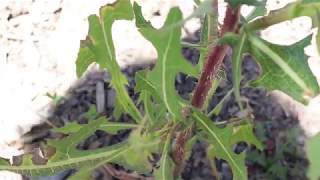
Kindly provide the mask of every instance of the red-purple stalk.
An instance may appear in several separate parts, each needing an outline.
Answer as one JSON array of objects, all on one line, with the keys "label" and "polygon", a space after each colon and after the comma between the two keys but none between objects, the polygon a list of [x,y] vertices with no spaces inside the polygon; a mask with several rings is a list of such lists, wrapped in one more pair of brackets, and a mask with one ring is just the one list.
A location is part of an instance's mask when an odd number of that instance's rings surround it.
[{"label": "red-purple stalk", "polygon": [[[213,48],[208,57],[204,66],[192,100],[192,104],[199,109],[201,109],[204,103],[210,89],[212,85],[212,82],[216,75],[218,70],[220,67],[227,52],[229,48],[227,45],[217,45],[213,47]],[[176,165],[174,171],[174,177],[178,177],[182,170],[184,166],[184,162],[185,152],[184,150],[186,142],[193,136],[192,128],[178,133],[176,139],[176,144],[174,148],[173,147],[172,157]],[[228,5],[225,18],[223,24],[222,28],[218,34],[219,37],[221,37],[227,32],[232,32],[236,31],[239,18],[240,14],[240,7],[234,9]],[[214,13],[217,15],[218,9],[218,5],[217,0],[213,0]]]},{"label": "red-purple stalk", "polygon": [[[192,100],[192,105],[199,109],[201,109],[204,103],[210,89],[212,85],[212,83],[221,65],[226,54],[229,49],[229,46],[225,45],[215,45],[209,54],[205,63],[199,80],[195,91]],[[222,27],[219,33],[219,37],[221,37],[227,32],[232,32],[236,31],[240,15],[240,7],[236,8],[232,8],[229,4],[227,7],[226,13]]]}]

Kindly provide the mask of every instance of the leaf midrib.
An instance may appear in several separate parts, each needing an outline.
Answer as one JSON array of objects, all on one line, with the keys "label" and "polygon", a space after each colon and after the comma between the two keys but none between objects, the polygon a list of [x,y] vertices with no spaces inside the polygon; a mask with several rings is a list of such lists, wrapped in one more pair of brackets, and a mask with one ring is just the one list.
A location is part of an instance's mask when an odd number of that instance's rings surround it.
[{"label": "leaf midrib", "polygon": [[97,153],[83,156],[73,158],[61,161],[53,162],[48,162],[48,164],[47,165],[43,165],[17,166],[1,166],[0,164],[0,169],[18,171],[30,171],[35,170],[50,169],[54,169],[57,167],[63,167],[68,166],[74,164],[79,164],[82,162],[88,161],[92,161],[100,158],[107,157],[111,157],[104,160],[105,162],[110,161],[118,157],[129,150],[130,148],[123,148],[119,149],[110,151],[106,151],[101,153]]},{"label": "leaf midrib", "polygon": [[255,46],[267,56],[285,72],[300,88],[304,90],[308,89],[307,85],[305,83],[293,69],[285,62],[281,56],[280,56],[270,48],[266,45],[259,39],[252,36],[250,36],[251,41],[253,44]]},{"label": "leaf midrib", "polygon": [[[127,95],[126,90],[124,86],[117,85],[117,83],[116,82],[114,87],[119,94],[123,94],[123,95],[128,103],[129,106],[127,106],[127,104],[121,100],[120,99],[121,106],[129,112],[130,112],[130,108],[135,112],[131,113],[130,113],[137,122],[141,121],[142,117],[132,101]],[[105,44],[105,46],[108,52],[107,55],[110,59],[111,65],[116,66],[114,67],[120,69],[120,68],[116,62],[117,61],[113,58],[111,49],[107,39],[107,35],[106,33],[104,21],[99,18],[99,22],[100,22],[102,28],[102,32]],[[119,72],[121,71],[116,71],[117,73],[112,74],[118,78],[115,79],[120,79],[121,75]],[[111,37],[112,39],[112,34]],[[111,78],[114,79],[116,78]],[[112,66],[111,68],[113,68]],[[111,29],[110,30],[111,32]]]},{"label": "leaf midrib", "polygon": [[167,92],[166,90],[167,86],[165,85],[169,82],[164,81],[168,78],[166,78],[167,74],[166,69],[167,69],[166,64],[168,60],[168,56],[169,48],[173,38],[173,31],[170,31],[168,42],[163,56],[162,65],[162,89],[164,102],[167,107],[169,112],[173,115],[174,115],[174,113],[170,106],[168,102]]},{"label": "leaf midrib", "polygon": [[233,165],[234,163],[234,165],[238,171],[241,175],[242,177],[246,177],[245,176],[241,169],[234,160],[231,155],[227,150],[223,143],[221,142],[219,138],[214,131],[212,131],[210,127],[209,128],[205,122],[203,122],[203,120],[197,115],[199,114],[194,113],[193,115],[197,118],[200,123],[206,128],[208,132],[210,132],[211,136],[212,134],[213,136],[221,147],[225,153],[226,153],[230,160]]}]

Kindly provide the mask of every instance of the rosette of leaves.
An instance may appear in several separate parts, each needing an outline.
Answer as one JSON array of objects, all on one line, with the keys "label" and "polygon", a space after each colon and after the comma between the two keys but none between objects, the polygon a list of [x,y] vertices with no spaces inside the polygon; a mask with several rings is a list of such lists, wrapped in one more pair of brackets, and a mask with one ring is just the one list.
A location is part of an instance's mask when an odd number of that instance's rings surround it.
[{"label": "rosette of leaves", "polygon": [[[80,78],[91,63],[97,63],[101,69],[106,69],[111,76],[111,85],[117,93],[114,114],[117,118],[121,113],[127,113],[136,122],[133,124],[108,121],[106,117],[93,117],[88,124],[81,125],[76,123],[70,123],[64,127],[53,130],[66,135],[60,140],[48,140],[47,148],[55,149],[53,155],[44,156],[45,162],[40,164],[33,161],[34,156],[25,155],[21,164],[13,166],[5,160],[0,160],[0,169],[34,176],[55,174],[66,169],[76,169],[77,173],[70,178],[77,179],[91,179],[91,172],[96,168],[106,163],[114,163],[147,176],[152,176],[156,179],[163,180],[169,180],[178,178],[175,173],[174,150],[180,140],[177,135],[182,132],[191,132],[185,147],[179,147],[182,152],[190,152],[194,140],[203,140],[209,144],[208,157],[222,159],[228,163],[232,171],[234,179],[247,179],[248,175],[245,163],[245,152],[238,154],[234,152],[234,146],[240,142],[255,145],[258,149],[262,149],[262,145],[253,134],[253,125],[245,118],[244,124],[234,125],[228,124],[222,127],[218,127],[215,122],[208,118],[208,114],[212,114],[195,109],[190,102],[181,98],[175,88],[175,79],[178,73],[182,73],[195,77],[199,77],[200,67],[205,64],[205,60],[210,50],[202,50],[198,66],[193,66],[181,55],[181,22],[184,22],[180,9],[175,7],[170,10],[163,26],[157,30],[143,17],[140,6],[135,3],[132,5],[129,0],[119,0],[113,4],[101,7],[99,15],[89,15],[89,31],[86,40],[82,41],[77,60],[77,74]],[[244,4],[256,6],[258,10],[239,27],[236,32],[227,34],[216,42],[228,44],[233,48],[232,63],[234,92],[241,108],[240,88],[241,76],[241,65],[243,54],[251,54],[261,67],[262,73],[258,79],[247,84],[272,90],[281,90],[301,102],[306,102],[306,96],[311,96],[319,93],[319,87],[307,64],[307,58],[302,49],[310,43],[310,36],[290,46],[281,46],[270,43],[257,36],[255,31],[286,19],[306,15],[315,17],[317,10],[309,14],[305,11],[311,6],[319,8],[319,3],[314,1],[300,2],[261,18],[252,20],[264,10],[265,1],[245,0],[239,1],[229,0],[228,3],[235,8]],[[158,57],[154,67],[135,73],[136,85],[135,90],[139,95],[139,104],[143,104],[143,110],[140,110],[130,97],[126,88],[128,81],[122,73],[116,60],[114,44],[112,38],[112,24],[118,20],[135,20],[136,27],[143,37],[149,41],[155,47]],[[122,129],[131,129],[130,137],[122,142],[111,146],[92,150],[78,150],[76,146],[97,130],[102,130],[108,133],[113,134]],[[214,15],[209,15],[206,8],[199,5],[200,10],[205,9],[200,15],[204,17],[200,44],[195,47],[211,48],[216,31],[211,28],[217,28]],[[181,153],[187,156],[182,159],[187,159],[190,153]],[[154,158],[156,153],[160,157],[158,161]],[[282,19],[274,20],[279,14]],[[219,110],[213,109],[215,115]],[[285,16],[285,11],[291,13]]]}]

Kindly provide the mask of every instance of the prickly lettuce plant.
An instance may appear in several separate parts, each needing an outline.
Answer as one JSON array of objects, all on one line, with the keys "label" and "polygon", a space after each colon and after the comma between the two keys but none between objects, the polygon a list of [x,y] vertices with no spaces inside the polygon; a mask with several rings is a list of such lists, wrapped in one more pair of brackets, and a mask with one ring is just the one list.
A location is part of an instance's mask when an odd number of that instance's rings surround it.
[{"label": "prickly lettuce plant", "polygon": [[[4,159],[0,160],[0,169],[11,171],[32,176],[52,175],[67,169],[75,169],[76,173],[69,179],[91,179],[92,171],[98,167],[110,163],[118,164],[124,168],[142,174],[140,178],[148,176],[160,180],[178,179],[194,142],[198,140],[206,141],[209,145],[207,149],[208,158],[224,159],[232,169],[233,179],[247,179],[248,175],[245,163],[245,152],[238,154],[234,152],[234,146],[239,142],[245,142],[260,149],[264,148],[253,133],[253,126],[249,115],[238,117],[241,123],[219,125],[209,118],[213,114],[218,114],[225,98],[212,110],[208,111],[207,99],[214,93],[214,89],[220,82],[220,67],[227,52],[232,48],[233,91],[227,94],[234,93],[241,110],[243,110],[240,92],[240,83],[242,79],[241,70],[242,59],[245,54],[252,55],[261,68],[262,73],[258,79],[250,82],[247,86],[253,86],[270,90],[280,90],[302,103],[307,103],[308,98],[318,94],[319,87],[308,66],[307,59],[303,49],[310,44],[311,37],[309,36],[296,43],[289,46],[283,46],[270,43],[257,36],[258,31],[275,24],[301,16],[307,16],[312,19],[314,27],[319,26],[320,1],[304,0],[290,4],[283,8],[272,12],[265,16],[265,0],[229,0],[224,21],[219,29],[217,22],[217,0],[209,0],[202,2],[196,1],[198,8],[192,16],[201,16],[203,20],[200,40],[199,44],[187,44],[181,42],[181,24],[185,21],[179,8],[175,7],[171,9],[162,28],[156,29],[143,17],[140,6],[127,0],[118,0],[117,2],[101,7],[99,15],[89,15],[89,30],[86,40],[81,41],[81,45],[76,63],[78,77],[82,76],[90,64],[95,63],[99,65],[101,69],[107,70],[111,76],[111,85],[117,93],[114,111],[115,117],[126,112],[136,123],[112,122],[91,110],[90,121],[86,124],[71,123],[52,130],[66,135],[60,140],[47,140],[47,145],[43,151],[44,163],[37,163],[33,155],[25,155],[20,165],[12,165]],[[134,20],[138,30],[145,39],[151,42],[157,51],[158,58],[153,68],[140,71],[135,74],[136,85],[135,90],[139,95],[138,103],[143,105],[143,110],[139,110],[134,102],[130,97],[126,89],[128,83],[126,78],[121,72],[116,60],[115,51],[111,31],[113,23],[119,20]],[[121,143],[94,150],[79,150],[77,145],[97,130],[101,130],[111,134],[115,134],[122,129],[132,129],[129,137]],[[178,73],[183,73],[198,79],[198,85],[187,101],[180,97],[175,87],[175,79]],[[200,49],[200,58],[197,65],[190,64],[181,54],[182,44]],[[240,10],[242,3],[256,7],[248,17],[241,17]],[[54,153],[46,153],[50,150]]]}]

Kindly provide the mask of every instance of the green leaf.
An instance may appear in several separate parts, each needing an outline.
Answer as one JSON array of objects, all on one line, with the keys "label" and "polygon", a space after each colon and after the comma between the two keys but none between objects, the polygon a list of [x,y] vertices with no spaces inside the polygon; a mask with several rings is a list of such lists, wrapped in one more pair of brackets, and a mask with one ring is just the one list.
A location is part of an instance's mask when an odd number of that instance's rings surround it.
[{"label": "green leaf", "polygon": [[155,179],[158,180],[172,180],[174,179],[173,175],[174,169],[174,163],[172,159],[170,157],[169,152],[171,148],[170,146],[171,144],[171,139],[170,135],[168,135],[163,148],[162,155],[160,161],[160,166],[159,168],[155,170],[154,175]]},{"label": "green leaf", "polygon": [[155,100],[160,100],[161,98],[157,91],[155,86],[147,79],[148,70],[142,70],[138,72],[137,72],[135,76],[136,83],[135,90],[137,92],[141,92],[145,90],[146,91],[152,94],[157,99]]},{"label": "green leaf", "polygon": [[17,166],[13,166],[6,162],[0,161],[0,170],[6,170],[27,175],[34,176],[43,176],[52,175],[64,170],[73,168],[75,169],[88,171],[88,168],[92,168],[92,170],[98,166],[107,162],[116,162],[116,159],[126,155],[124,154],[130,150],[130,148],[126,142],[107,147],[95,150],[91,150],[85,151],[77,149],[77,145],[86,138],[93,134],[101,125],[105,123],[104,117],[99,119],[90,121],[89,124],[83,125],[81,127],[77,132],[72,133],[68,136],[62,139],[56,140],[48,140],[48,145],[55,149],[55,154],[51,157],[44,157],[48,158],[48,162],[44,165],[40,165],[33,163],[31,159],[32,157],[31,155],[27,155],[23,156],[23,160],[22,164]]},{"label": "green leaf", "polygon": [[101,7],[100,11],[99,16],[93,15],[89,16],[89,32],[87,37],[85,41],[81,41],[81,47],[79,51],[78,56],[76,63],[77,67],[77,74],[79,78],[88,67],[91,63],[95,62],[100,65],[101,68],[106,68],[109,72],[112,78],[111,84],[117,92],[116,101],[116,108],[119,114],[119,110],[123,111],[131,115],[138,123],[142,118],[140,113],[131,99],[126,90],[126,87],[128,84],[126,77],[121,73],[120,68],[116,61],[115,52],[114,46],[112,38],[112,27],[113,23],[117,20],[133,20],[133,13],[132,6],[129,0],[118,0],[115,4],[108,5]]},{"label": "green leaf", "polygon": [[189,139],[188,140],[186,143],[185,148],[185,155],[184,160],[187,161],[190,157],[192,153],[192,150],[194,145],[198,139],[197,136],[194,136]]},{"label": "green leaf", "polygon": [[78,77],[81,77],[83,74],[91,64],[95,62],[95,56],[91,50],[87,47],[85,45],[84,41],[82,41],[81,46],[85,46],[83,47],[81,47],[78,53],[78,57],[76,61],[76,72]]},{"label": "green leaf", "polygon": [[136,17],[136,25],[139,29],[139,31],[147,40],[151,42],[156,49],[157,50],[158,58],[157,62],[154,68],[145,75],[149,82],[151,82],[155,90],[157,95],[160,95],[160,98],[170,114],[172,115],[174,120],[178,119],[182,119],[180,112],[181,108],[187,104],[177,93],[175,87],[175,81],[176,75],[180,72],[193,76],[197,76],[197,70],[189,63],[183,57],[181,53],[181,45],[180,41],[181,31],[181,27],[176,26],[174,27],[170,27],[182,19],[182,14],[179,8],[172,8],[169,13],[165,22],[162,28],[158,29],[153,28],[150,23],[146,21],[143,17],[141,13],[141,7],[134,3],[134,10]]},{"label": "green leaf", "polygon": [[318,0],[302,0],[301,3],[306,3],[304,4],[311,3],[316,3],[320,1]]},{"label": "green leaf", "polygon": [[224,34],[224,36],[219,39],[217,43],[220,44],[226,44],[234,48],[236,44],[237,45],[239,43],[237,42],[241,40],[240,39],[239,35],[231,32],[228,32]]},{"label": "green leaf", "polygon": [[[102,120],[105,122],[99,125],[101,126],[97,127],[97,130],[101,130],[106,132],[110,134],[116,134],[121,130],[130,129],[139,127],[139,125],[135,124],[113,122],[109,122],[106,118],[102,117],[97,120],[103,119]],[[66,134],[75,133],[80,130],[83,126],[84,125],[81,125],[76,122],[71,122],[62,127],[52,129],[52,131]]]},{"label": "green leaf", "polygon": [[184,23],[193,18],[204,17],[202,16],[215,14],[218,12],[214,12],[213,6],[212,4],[212,0],[205,0],[201,2],[200,3],[196,8],[189,16],[184,19],[182,19],[173,23],[169,26],[165,27],[168,29],[173,28],[177,28],[182,27]]},{"label": "green leaf", "polygon": [[54,105],[59,105],[62,100],[63,100],[63,96],[60,96],[55,93],[51,94],[48,92],[47,91],[46,96],[49,97],[51,99]]},{"label": "green leaf", "polygon": [[98,118],[99,116],[98,112],[96,111],[96,107],[95,105],[91,105],[89,108],[89,110],[84,114],[85,118],[87,118],[89,120],[93,120]]},{"label": "green leaf", "polygon": [[320,133],[317,134],[317,135],[309,139],[306,144],[306,151],[308,159],[310,163],[308,173],[308,177],[312,180],[318,180],[320,176],[320,170],[319,172],[320,164],[319,158],[320,146]]},{"label": "green leaf", "polygon": [[212,0],[205,0],[201,2],[198,6],[192,13],[190,16],[185,19],[185,21],[189,20],[190,19],[198,16],[202,16],[206,14],[211,14],[213,11]]},{"label": "green leaf", "polygon": [[319,55],[320,53],[320,26],[319,28],[320,24],[320,8],[318,8],[317,11],[316,15],[312,18],[312,21],[313,27],[319,27],[317,28],[318,30],[317,29],[316,39],[317,48]]},{"label": "green leaf", "polygon": [[279,90],[289,95],[299,102],[306,103],[305,97],[308,96],[308,97],[316,95],[319,93],[319,87],[316,79],[312,73],[308,65],[307,57],[304,53],[304,48],[309,45],[311,40],[311,35],[302,40],[292,45],[288,46],[283,46],[272,44],[261,39],[253,35],[249,35],[249,40],[251,44],[250,47],[250,54],[254,56],[256,60],[261,67],[262,71],[261,77],[255,81],[251,82],[251,85],[260,87],[264,87],[270,90]]},{"label": "green leaf", "polygon": [[204,115],[199,112],[195,110],[192,116],[196,121],[198,126],[202,131],[202,139],[208,141],[212,146],[210,154],[216,154],[216,157],[227,161],[232,170],[233,174],[233,179],[247,179],[247,172],[245,164],[245,153],[237,154],[233,152],[233,147],[237,141],[243,141],[249,144],[254,143],[257,147],[261,147],[260,143],[253,136],[252,131],[252,127],[246,126],[234,130],[230,125],[224,128],[219,128],[215,126],[213,122]]},{"label": "green leaf", "polygon": [[149,123],[148,122],[147,127],[151,129],[156,128],[162,127],[166,122],[167,121],[166,114],[167,112],[165,107],[163,103],[159,103],[154,100],[151,93],[147,91],[143,91],[140,95],[144,104],[145,118],[147,118]]},{"label": "green leaf", "polygon": [[319,55],[320,53],[320,27],[318,27],[316,38],[317,48]]},{"label": "green leaf", "polygon": [[166,118],[164,117],[166,113],[166,109],[164,105],[161,100],[161,98],[156,89],[153,85],[146,77],[148,71],[146,70],[142,70],[138,72],[137,72],[135,76],[136,83],[135,90],[136,92],[140,92],[140,95],[138,100],[139,102],[143,102],[144,106],[145,116],[148,120],[149,124],[148,124],[150,128],[155,127],[153,126],[159,127],[159,124],[160,126],[162,122],[165,122]]},{"label": "green leaf", "polygon": [[253,125],[251,124],[246,124],[244,125],[233,127],[233,134],[231,142],[233,144],[243,141],[243,142],[247,142],[249,144],[255,145],[257,149],[262,150],[263,150],[263,146],[262,144],[257,138],[253,132]]},{"label": "green leaf", "polygon": [[246,25],[246,29],[255,30],[259,30],[264,29],[270,26],[286,21],[291,20],[298,17],[305,16],[309,17],[313,20],[317,14],[320,8],[320,2],[317,0],[307,0],[303,1],[298,1],[291,3],[290,3],[284,7],[276,10],[271,11],[268,15],[257,19],[251,22]]},{"label": "green leaf", "polygon": [[255,6],[257,6],[261,5],[264,1],[265,0],[226,0],[226,2],[228,2],[231,6],[235,7],[239,6],[243,4]]},{"label": "green leaf", "polygon": [[221,111],[225,102],[230,96],[233,91],[233,89],[231,89],[220,101],[208,114],[207,116],[210,117],[214,115],[217,115],[215,116],[219,115],[219,114]]},{"label": "green leaf", "polygon": [[262,0],[260,4],[255,6],[255,7],[245,18],[246,21],[249,22],[256,18],[256,17],[265,15],[267,13],[266,4],[267,1],[266,0]]},{"label": "green leaf", "polygon": [[101,165],[97,165],[99,166],[83,167],[80,169],[74,174],[70,177],[69,176],[67,180],[77,180],[81,179],[86,180],[91,180],[93,179],[92,174],[92,173],[96,167],[98,167]]},{"label": "green leaf", "polygon": [[[23,158],[23,163],[18,166],[12,166],[8,163],[2,160],[0,162],[0,170],[7,170],[32,176],[37,176],[52,175],[64,170],[73,168],[79,170],[72,179],[76,179],[79,177],[84,178],[84,176],[89,177],[92,171],[96,168],[108,162],[111,162],[119,164],[136,171],[141,172],[151,172],[151,164],[147,168],[143,168],[148,165],[146,156],[137,156],[137,154],[145,155],[149,152],[156,152],[157,146],[159,140],[148,138],[151,136],[143,136],[143,138],[130,138],[136,134],[134,132],[127,141],[107,147],[94,150],[80,150],[77,148],[78,144],[98,130],[102,130],[112,134],[114,134],[118,131],[124,129],[129,129],[139,127],[134,124],[109,122],[103,117],[94,120],[90,120],[88,124],[84,124],[82,125],[74,123],[67,124],[65,127],[54,129],[54,131],[68,134],[68,136],[62,139],[56,140],[48,140],[48,147],[55,149],[55,154],[51,157],[44,157],[49,159],[45,165],[40,165],[32,162],[32,155],[25,155]],[[132,157],[138,157],[133,161]],[[146,160],[142,163],[141,159]],[[145,157],[144,159],[140,157]]]},{"label": "green leaf", "polygon": [[267,166],[267,162],[266,157],[264,153],[260,153],[256,150],[252,151],[247,152],[247,160],[254,162],[262,166]]},{"label": "green leaf", "polygon": [[268,172],[269,172],[275,175],[281,179],[287,179],[287,171],[288,171],[286,167],[282,165],[280,161],[278,161],[273,164],[272,165],[268,170]]},{"label": "green leaf", "polygon": [[140,126],[136,124],[135,124],[115,122],[107,122],[103,124],[97,129],[102,130],[110,134],[116,134],[119,132],[117,131],[128,129],[137,128]]},{"label": "green leaf", "polygon": [[241,68],[243,56],[245,49],[245,45],[247,38],[247,37],[246,33],[241,33],[240,38],[240,42],[239,40],[233,49],[232,60],[232,75],[233,87],[236,100],[241,110],[243,109],[240,97],[240,85],[242,77],[241,70],[242,70]]},{"label": "green leaf", "polygon": [[138,171],[138,172],[145,173],[151,172],[152,168],[152,166],[149,160],[150,159],[152,158],[152,153],[158,153],[159,147],[160,139],[155,136],[151,133],[145,134],[141,134],[140,130],[134,130],[130,135],[128,142],[130,144],[131,148],[127,153],[125,159],[125,165],[131,169],[134,169]]},{"label": "green leaf", "polygon": [[63,126],[64,127],[56,128],[52,129],[51,131],[65,134],[74,133],[78,131],[82,128],[82,125],[81,125],[76,122],[73,122],[69,123]]}]

